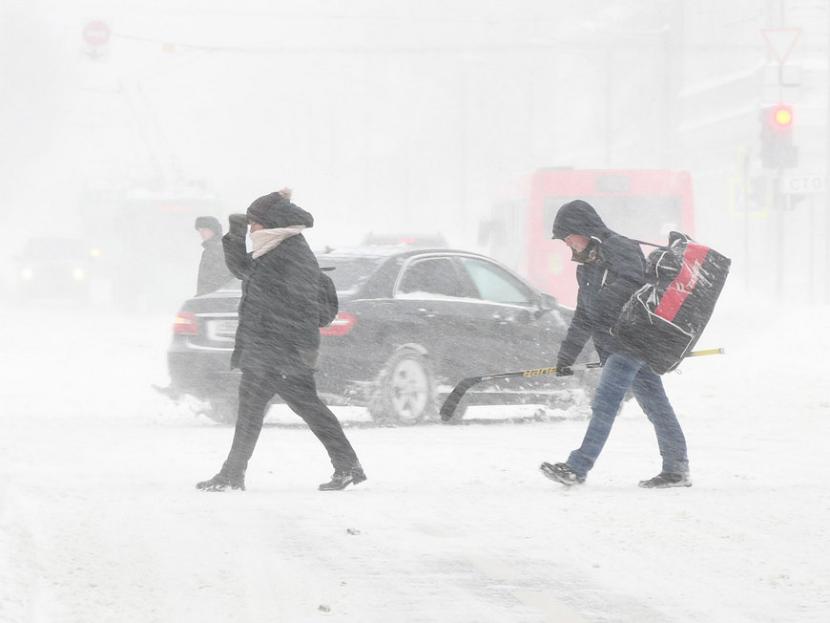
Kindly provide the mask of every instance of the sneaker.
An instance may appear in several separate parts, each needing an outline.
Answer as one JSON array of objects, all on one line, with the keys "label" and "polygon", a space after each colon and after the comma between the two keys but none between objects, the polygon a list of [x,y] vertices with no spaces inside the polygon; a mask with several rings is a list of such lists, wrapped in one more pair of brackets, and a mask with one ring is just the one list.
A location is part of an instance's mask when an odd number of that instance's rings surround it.
[{"label": "sneaker", "polygon": [[356,485],[366,480],[367,478],[362,468],[359,467],[348,470],[335,470],[330,481],[319,485],[317,490],[326,491],[341,490],[346,488],[350,484]]},{"label": "sneaker", "polygon": [[229,488],[233,490],[245,490],[244,475],[240,476],[228,476],[220,472],[210,479],[205,481],[197,482],[196,488],[203,491],[218,492],[224,491]]},{"label": "sneaker", "polygon": [[646,488],[659,488],[682,487],[689,487],[693,485],[687,473],[678,473],[662,472],[655,477],[645,480],[639,482],[639,487]]},{"label": "sneaker", "polygon": [[580,476],[569,466],[565,463],[561,463],[551,464],[544,461],[539,468],[543,474],[550,479],[567,486],[571,486],[577,484],[581,484],[585,482],[585,476]]}]

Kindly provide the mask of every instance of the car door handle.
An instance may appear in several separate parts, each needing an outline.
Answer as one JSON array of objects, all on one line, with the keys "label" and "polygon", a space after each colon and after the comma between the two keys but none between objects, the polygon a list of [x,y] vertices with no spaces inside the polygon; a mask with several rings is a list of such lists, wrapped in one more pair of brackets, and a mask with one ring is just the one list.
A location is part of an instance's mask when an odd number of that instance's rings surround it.
[{"label": "car door handle", "polygon": [[418,308],[417,313],[421,316],[428,318],[433,318],[437,316],[437,314],[435,311],[425,308]]},{"label": "car door handle", "polygon": [[502,315],[497,312],[492,315],[492,319],[496,321],[498,325],[499,324],[507,324],[512,321],[512,319],[503,317]]}]

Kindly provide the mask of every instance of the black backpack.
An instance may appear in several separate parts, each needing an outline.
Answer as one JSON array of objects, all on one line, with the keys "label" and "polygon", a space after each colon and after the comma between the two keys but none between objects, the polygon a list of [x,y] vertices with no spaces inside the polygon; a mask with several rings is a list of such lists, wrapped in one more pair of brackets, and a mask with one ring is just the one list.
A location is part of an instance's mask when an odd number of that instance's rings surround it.
[{"label": "black backpack", "polygon": [[625,348],[645,360],[656,373],[661,374],[675,369],[695,345],[710,318],[729,271],[731,260],[709,247],[696,243],[687,235],[671,231],[668,246],[658,248],[649,255],[646,270],[647,284],[638,289],[625,304],[612,332]]},{"label": "black backpack", "polygon": [[319,273],[318,296],[318,327],[324,327],[330,324],[335,318],[339,310],[339,303],[335,284],[329,276],[322,271]]}]

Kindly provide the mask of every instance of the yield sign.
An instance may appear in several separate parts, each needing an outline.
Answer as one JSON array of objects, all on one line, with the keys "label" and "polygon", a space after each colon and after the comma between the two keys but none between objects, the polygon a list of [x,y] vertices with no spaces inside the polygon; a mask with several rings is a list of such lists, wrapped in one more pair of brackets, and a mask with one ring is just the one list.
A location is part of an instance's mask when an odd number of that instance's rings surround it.
[{"label": "yield sign", "polygon": [[782,28],[778,29],[762,29],[762,34],[766,40],[767,46],[780,64],[784,64],[795,45],[801,34],[801,28]]}]

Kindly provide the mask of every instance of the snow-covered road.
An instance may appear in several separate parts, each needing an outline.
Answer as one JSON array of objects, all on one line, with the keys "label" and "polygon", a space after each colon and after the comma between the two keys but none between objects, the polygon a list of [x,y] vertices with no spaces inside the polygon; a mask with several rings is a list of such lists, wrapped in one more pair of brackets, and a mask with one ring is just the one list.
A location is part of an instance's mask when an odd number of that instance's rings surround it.
[{"label": "snow-covered road", "polygon": [[809,324],[799,314],[751,321],[726,307],[699,346],[728,346],[728,356],[691,361],[665,380],[689,439],[694,487],[682,490],[645,491],[635,484],[660,470],[653,432],[638,407],[628,404],[618,420],[604,454],[584,487],[566,491],[538,474],[540,460],[561,460],[580,440],[586,423],[582,420],[447,427],[436,424],[409,428],[352,427],[347,431],[367,470],[370,481],[338,494],[315,491],[331,472],[322,448],[305,428],[270,425],[263,432],[242,493],[203,494],[192,485],[215,472],[227,451],[232,432],[158,396],[148,384],[164,382],[164,354],[170,318],[113,316],[72,310],[4,313],[0,429],[0,622],[26,622],[415,621],[431,622],[588,621],[824,622],[830,619],[830,488],[828,482],[830,309],[813,307]]}]

